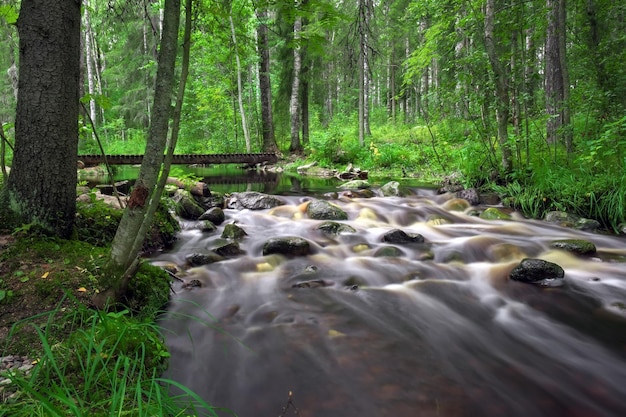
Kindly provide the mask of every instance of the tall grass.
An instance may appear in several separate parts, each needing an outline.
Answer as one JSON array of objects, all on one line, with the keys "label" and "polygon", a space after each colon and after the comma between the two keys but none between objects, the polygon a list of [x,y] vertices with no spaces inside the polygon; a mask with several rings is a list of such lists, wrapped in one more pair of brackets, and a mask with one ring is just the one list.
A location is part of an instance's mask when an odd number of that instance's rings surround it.
[{"label": "tall grass", "polygon": [[[41,345],[41,355],[31,373],[11,372],[9,376],[16,391],[12,398],[0,406],[0,416],[22,417],[45,416],[59,417],[152,416],[217,416],[215,409],[177,382],[159,377],[167,364],[168,353],[158,328],[154,323],[138,321],[130,317],[127,311],[108,313],[91,310],[83,307],[59,319],[59,311],[49,313],[49,319],[43,327],[30,323],[19,323],[34,327]],[[50,331],[58,325],[58,319],[63,323],[83,324],[77,328],[63,342],[55,343]],[[171,395],[170,390],[174,386],[182,395]]]}]

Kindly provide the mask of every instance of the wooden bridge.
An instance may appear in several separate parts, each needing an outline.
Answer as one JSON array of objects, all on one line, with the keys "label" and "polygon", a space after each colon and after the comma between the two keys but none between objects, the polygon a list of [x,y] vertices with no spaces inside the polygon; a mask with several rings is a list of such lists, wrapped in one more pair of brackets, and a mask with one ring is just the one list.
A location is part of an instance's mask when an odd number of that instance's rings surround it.
[{"label": "wooden bridge", "polygon": [[[276,163],[278,159],[276,153],[233,153],[231,154],[182,154],[173,156],[172,164],[187,165],[238,164],[244,164],[252,166],[259,164],[269,164]],[[93,166],[105,163],[105,159],[111,165],[136,165],[141,164],[144,155],[105,155],[93,155],[79,155],[78,160],[86,166]]]}]

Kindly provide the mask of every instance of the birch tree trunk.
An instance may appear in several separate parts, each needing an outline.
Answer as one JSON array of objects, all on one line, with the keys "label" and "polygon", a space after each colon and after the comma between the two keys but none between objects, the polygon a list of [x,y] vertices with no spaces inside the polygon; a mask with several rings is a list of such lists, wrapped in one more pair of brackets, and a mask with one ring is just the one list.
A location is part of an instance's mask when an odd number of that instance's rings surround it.
[{"label": "birch tree trunk", "polygon": [[243,92],[241,74],[241,66],[239,54],[237,46],[236,34],[235,29],[234,23],[232,17],[232,9],[229,14],[229,20],[236,62],[237,72],[237,80],[238,92],[237,94],[239,110],[240,111],[242,127],[247,152],[250,153],[251,149],[250,135],[249,135],[243,102]]},{"label": "birch tree trunk", "polygon": [[93,47],[92,43],[93,39],[89,13],[89,4],[86,0],[84,7],[84,24],[85,28],[84,32],[85,48],[85,58],[87,74],[88,93],[90,97],[89,104],[89,115],[95,127],[96,125],[96,104],[93,97],[95,94],[95,74],[93,56]]},{"label": "birch tree trunk", "polygon": [[[162,165],[171,114],[171,100],[174,82],[174,73],[178,42],[178,34],[180,15],[180,0],[165,0],[162,36],[158,55],[157,72],[151,121],[144,155],[139,173],[123,215],[112,243],[111,257],[107,266],[107,282],[100,283],[107,287],[94,298],[94,305],[104,308],[110,300],[117,300],[126,290],[129,281],[136,271],[138,265],[136,248],[141,246],[145,237],[145,229],[141,228],[148,211],[151,198],[155,198],[155,187]],[[144,234],[140,236],[140,230],[144,230]]]},{"label": "birch tree trunk", "polygon": [[300,130],[300,102],[299,98],[301,65],[301,47],[300,42],[301,36],[302,18],[297,16],[294,23],[293,35],[294,37],[294,63],[292,87],[290,103],[290,116],[291,138],[290,152],[300,152],[302,149],[299,132]]}]

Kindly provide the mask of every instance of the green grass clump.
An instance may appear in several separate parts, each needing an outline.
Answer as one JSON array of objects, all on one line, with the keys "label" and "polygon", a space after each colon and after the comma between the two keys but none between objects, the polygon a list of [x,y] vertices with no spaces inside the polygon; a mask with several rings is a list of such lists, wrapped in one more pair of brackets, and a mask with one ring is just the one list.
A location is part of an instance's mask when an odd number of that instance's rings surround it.
[{"label": "green grass clump", "polygon": [[[166,365],[169,356],[158,328],[154,323],[138,321],[130,316],[128,311],[106,313],[85,308],[80,308],[62,317],[60,323],[76,323],[80,325],[61,343],[52,343],[49,333],[58,323],[58,312],[52,312],[45,326],[33,325],[43,348],[42,353],[31,373],[27,375],[18,372],[10,373],[9,377],[14,385],[9,385],[16,393],[0,407],[0,416],[22,417],[47,416],[178,416],[197,415],[201,409],[207,415],[216,415],[212,408],[193,393],[176,383],[159,377]],[[169,389],[173,386],[182,391],[185,396],[170,396]]]}]

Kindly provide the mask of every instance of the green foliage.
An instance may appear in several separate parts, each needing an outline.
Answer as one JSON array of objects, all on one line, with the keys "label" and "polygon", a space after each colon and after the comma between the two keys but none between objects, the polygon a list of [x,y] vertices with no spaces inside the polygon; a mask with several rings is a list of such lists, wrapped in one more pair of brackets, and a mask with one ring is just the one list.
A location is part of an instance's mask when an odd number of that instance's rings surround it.
[{"label": "green foliage", "polygon": [[78,239],[89,243],[96,246],[108,246],[112,241],[122,216],[122,211],[114,208],[95,198],[95,194],[92,194],[91,202],[87,203],[81,202],[77,202],[77,211],[75,223],[76,234]]},{"label": "green foliage", "polygon": [[[70,416],[96,416],[100,417],[125,415],[142,416],[181,416],[202,411],[208,415],[216,416],[214,409],[180,384],[158,377],[166,365],[169,355],[157,326],[148,322],[142,322],[131,318],[126,311],[106,313],[87,309],[83,307],[65,314],[60,320],[55,319],[60,311],[51,312],[45,327],[33,325],[42,346],[42,354],[29,376],[17,371],[7,374],[17,389],[11,400],[3,404],[0,416],[24,417],[39,416],[65,417]],[[73,323],[77,326],[63,343],[53,343],[49,331],[59,324],[64,325]],[[169,395],[168,391],[172,385],[182,390],[186,398]]]}]

